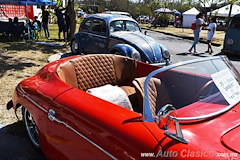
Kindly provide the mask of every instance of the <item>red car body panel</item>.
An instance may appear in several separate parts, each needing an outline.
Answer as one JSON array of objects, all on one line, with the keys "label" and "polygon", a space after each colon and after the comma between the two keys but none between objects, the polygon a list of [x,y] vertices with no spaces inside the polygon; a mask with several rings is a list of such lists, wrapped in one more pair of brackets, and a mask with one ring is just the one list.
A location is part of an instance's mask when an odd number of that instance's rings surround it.
[{"label": "red car body panel", "polygon": [[[115,156],[124,159],[134,157],[140,158],[139,150],[146,152],[154,152],[161,149],[155,138],[142,123],[141,114],[131,111],[108,102],[86,93],[67,84],[60,80],[56,73],[56,68],[61,64],[72,58],[67,58],[63,60],[59,60],[47,65],[34,76],[23,81],[18,85],[13,101],[15,107],[17,103],[26,105],[34,117],[37,117],[35,121],[40,131],[40,140],[44,155],[50,159],[79,159],[79,156],[90,159],[107,159],[111,158],[85,140],[80,139],[78,135],[66,127],[54,122],[49,121],[46,111],[53,109],[57,112],[56,117],[63,120],[75,129],[79,130],[79,132],[96,143]],[[138,73],[142,76],[146,76],[151,71],[159,67],[147,65],[147,67],[143,71]],[[22,98],[22,94],[27,96],[43,108],[43,110],[39,110],[32,102],[25,98]],[[146,66],[144,63],[139,62],[139,66]],[[79,155],[79,151],[79,150],[87,150]],[[61,134],[61,136],[55,134],[56,132]],[[91,123],[87,120],[92,118]]]},{"label": "red car body panel", "polygon": [[[239,138],[239,134],[236,132],[239,131],[239,127],[231,127],[234,126],[239,126],[240,120],[238,117],[240,117],[240,106],[239,104],[226,113],[214,118],[206,120],[190,122],[181,123],[181,127],[184,135],[187,140],[188,140],[189,144],[184,144],[163,136],[156,132],[153,134],[157,137],[158,135],[158,140],[163,149],[162,155],[172,159],[183,159],[187,158],[192,159],[227,159],[238,159],[240,155],[236,154],[231,157],[229,155],[235,152],[239,152],[237,149],[238,144],[235,143],[240,140],[236,139]],[[179,118],[180,117],[187,117],[195,107],[201,107],[201,104],[194,104],[187,107],[185,107],[176,111]],[[174,127],[172,124],[169,128],[170,131],[174,132]],[[219,104],[213,104],[218,108],[224,108]],[[178,152],[177,156],[173,153],[176,151],[182,151]],[[205,108],[206,114],[208,114],[209,110]],[[215,108],[212,103],[211,107]],[[226,136],[226,140],[222,137]],[[237,140],[234,144],[233,140]],[[203,110],[199,109],[203,113],[204,107]],[[209,133],[209,128],[211,130]]]},{"label": "red car body panel", "polygon": [[[164,135],[164,130],[158,127],[157,123],[147,122],[143,122],[142,115],[96,97],[78,89],[74,88],[60,80],[56,73],[56,69],[63,63],[71,59],[72,57],[56,61],[47,65],[34,76],[22,81],[16,88],[12,101],[15,108],[20,104],[27,107],[33,116],[38,127],[41,147],[43,152],[47,159],[113,159],[96,146],[93,145],[89,140],[101,147],[104,150],[117,159],[146,159],[142,153],[152,153],[160,159],[214,159],[230,159],[221,153],[231,153],[235,152],[239,153],[239,148],[238,143],[234,143],[239,137],[240,111],[240,103],[229,111],[221,115],[212,118],[199,121],[187,122],[182,122],[181,127],[185,137],[189,143],[183,144]],[[215,96],[208,97],[215,98],[217,103],[210,103],[206,101],[199,101],[182,108],[176,110],[175,113],[178,117],[192,117],[205,114],[208,114],[227,106],[221,101],[221,97]],[[158,67],[138,62],[138,77],[146,76]],[[56,113],[55,117],[66,123],[59,123],[49,120],[48,112],[52,108]],[[175,132],[175,125],[169,124],[169,131]],[[238,155],[233,158],[240,158]],[[125,82],[130,84],[132,82]]]},{"label": "red car body panel", "polygon": [[[101,146],[106,150],[111,153],[116,157],[119,157],[119,159],[125,159],[126,156],[130,158],[133,157],[140,157],[139,150],[146,152],[153,152],[156,148],[157,141],[156,140],[142,123],[141,114],[135,113],[106,101],[104,101],[89,94],[83,94],[77,89],[72,89],[56,98],[52,107],[54,108],[57,113],[61,114],[55,116],[65,120],[68,124],[81,131],[87,137],[88,137]],[[78,100],[78,104],[74,103]],[[69,116],[73,118],[69,120]],[[91,122],[87,121],[91,118]],[[63,106],[69,106],[67,108]],[[90,154],[95,154],[94,152]]]}]

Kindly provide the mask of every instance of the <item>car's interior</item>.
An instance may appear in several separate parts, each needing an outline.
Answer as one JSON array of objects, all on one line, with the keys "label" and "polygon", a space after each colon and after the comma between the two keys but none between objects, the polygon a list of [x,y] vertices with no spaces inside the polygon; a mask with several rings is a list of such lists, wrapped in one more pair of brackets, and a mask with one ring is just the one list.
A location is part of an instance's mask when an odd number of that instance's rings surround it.
[{"label": "car's interior", "polygon": [[[123,56],[107,54],[98,54],[96,55],[90,55],[80,56],[74,59],[72,59],[59,66],[57,73],[60,79],[66,83],[74,87],[87,92],[90,89],[108,85],[116,86],[122,89],[126,94],[130,101],[133,111],[142,113],[143,107],[143,99],[144,95],[143,90],[144,82],[148,74],[159,67],[148,65]],[[152,112],[155,115],[161,107],[167,104],[173,104],[175,108],[179,109],[194,102],[195,93],[202,88],[205,84],[209,82],[210,78],[198,75],[192,75],[185,72],[181,72],[172,70],[155,76],[158,78],[151,78],[148,86],[150,105]],[[117,92],[113,89],[110,95],[111,95]],[[209,92],[205,88],[203,92]],[[215,94],[218,91],[214,91]]]},{"label": "car's interior", "polygon": [[96,55],[88,55],[79,57],[66,62],[58,68],[57,73],[61,80],[70,85],[81,90],[86,91],[90,89],[110,84],[114,86],[117,86],[124,90],[128,97],[135,111],[136,110],[140,110],[135,107],[138,106],[138,102],[136,98],[136,92],[134,87],[132,83],[133,79],[137,77],[137,62],[129,58],[121,56],[115,55],[101,54]]}]

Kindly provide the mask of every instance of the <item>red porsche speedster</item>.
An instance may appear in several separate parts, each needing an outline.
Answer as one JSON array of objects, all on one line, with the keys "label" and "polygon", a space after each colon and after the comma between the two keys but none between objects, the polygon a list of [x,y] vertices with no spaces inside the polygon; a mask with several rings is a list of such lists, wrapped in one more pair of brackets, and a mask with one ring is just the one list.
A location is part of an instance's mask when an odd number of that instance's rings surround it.
[{"label": "red porsche speedster", "polygon": [[148,158],[167,159],[240,159],[240,149],[239,145],[240,139],[240,106],[239,102],[240,98],[239,74],[225,56],[217,56],[177,63],[164,67],[160,67],[136,61],[127,57],[107,54],[99,54],[97,55],[85,55],[65,58],[53,62],[45,66],[35,75],[24,80],[17,85],[12,100],[8,103],[7,108],[22,109],[23,121],[30,139],[34,146],[42,151],[47,159],[71,159],[75,160],[84,159],[144,159]]}]

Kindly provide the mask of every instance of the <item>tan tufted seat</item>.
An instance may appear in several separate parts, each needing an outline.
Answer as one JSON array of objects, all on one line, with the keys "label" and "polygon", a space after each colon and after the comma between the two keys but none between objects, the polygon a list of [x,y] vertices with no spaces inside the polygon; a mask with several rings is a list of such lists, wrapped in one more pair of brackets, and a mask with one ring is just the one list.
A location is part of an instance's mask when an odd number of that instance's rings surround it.
[{"label": "tan tufted seat", "polygon": [[[164,85],[165,84],[162,84],[160,79],[156,78],[151,78],[148,84],[148,90],[150,105],[153,116],[154,115],[157,113],[160,108],[166,104],[171,103],[168,93]],[[136,92],[138,99],[140,107],[143,108],[144,87],[144,83],[146,79],[146,77],[142,77],[140,78],[135,78],[133,82],[134,85],[136,89]]]},{"label": "tan tufted seat", "polygon": [[85,91],[88,89],[97,87],[102,86],[108,84],[117,85],[121,87],[125,91],[129,97],[131,102],[131,95],[135,95],[135,88],[130,86],[126,85],[127,81],[131,83],[133,79],[137,77],[137,69],[136,65],[137,65],[136,61],[126,57],[116,55],[104,54],[100,54],[96,55],[91,55],[81,56],[75,59],[73,59],[63,64],[58,68],[57,73],[61,80],[74,87]]}]

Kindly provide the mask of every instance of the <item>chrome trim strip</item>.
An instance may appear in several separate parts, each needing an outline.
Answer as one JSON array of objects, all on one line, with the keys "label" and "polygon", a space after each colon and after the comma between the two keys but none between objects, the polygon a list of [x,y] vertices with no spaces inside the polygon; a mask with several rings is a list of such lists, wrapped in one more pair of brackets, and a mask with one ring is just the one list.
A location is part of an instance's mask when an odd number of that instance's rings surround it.
[{"label": "chrome trim strip", "polygon": [[[224,59],[227,57],[225,56],[214,56],[216,57],[212,57],[197,59],[191,60],[174,64],[158,69],[150,73],[147,77],[144,83],[144,91],[143,108],[144,106],[143,115],[143,120],[146,122],[154,122],[154,120],[153,116],[151,112],[149,100],[148,89],[148,84],[151,78],[158,73],[163,72],[170,69],[178,67],[184,65],[199,62],[207,61],[209,60]],[[229,110],[237,104],[240,102],[237,102],[237,103],[230,105],[227,107],[219,111],[206,115],[195,117],[178,117],[180,118],[174,117],[179,121],[191,121],[203,119],[209,118],[223,113]]]},{"label": "chrome trim strip", "polygon": [[82,32],[88,35],[95,36],[101,38],[107,39],[107,36],[101,35],[96,34],[87,32]]},{"label": "chrome trim strip", "polygon": [[[55,114],[52,115],[51,116],[55,119],[52,119],[52,121],[56,121],[56,122],[64,125],[68,128],[70,129],[78,135],[80,136],[87,141],[100,150],[106,154],[110,157],[115,160],[117,160],[117,158],[113,156],[113,155],[108,152],[92,141],[76,130],[65,122],[60,120],[60,119],[55,118],[54,115]],[[53,111],[54,111],[54,113],[56,112],[54,110],[50,109],[49,112],[50,114],[52,110]]]},{"label": "chrome trim strip", "polygon": [[17,90],[21,93],[23,98],[26,98],[40,109],[45,112],[48,113],[48,111],[44,108],[38,104],[24,93],[23,92],[20,88],[17,88]]},{"label": "chrome trim strip", "polygon": [[166,62],[161,62],[163,63],[150,63],[150,65],[157,66],[165,66],[166,64]]},{"label": "chrome trim strip", "polygon": [[[62,124],[66,126],[66,127],[70,129],[78,135],[80,136],[87,141],[93,145],[106,154],[110,157],[115,160],[116,160],[118,159],[105,150],[89,139],[73,128],[65,122],[60,120],[58,121],[57,122]],[[48,113],[48,111],[42,107],[29,97],[24,93],[23,92],[20,88],[17,88],[17,90],[21,93],[23,98],[26,98],[40,109],[45,112]]]}]

